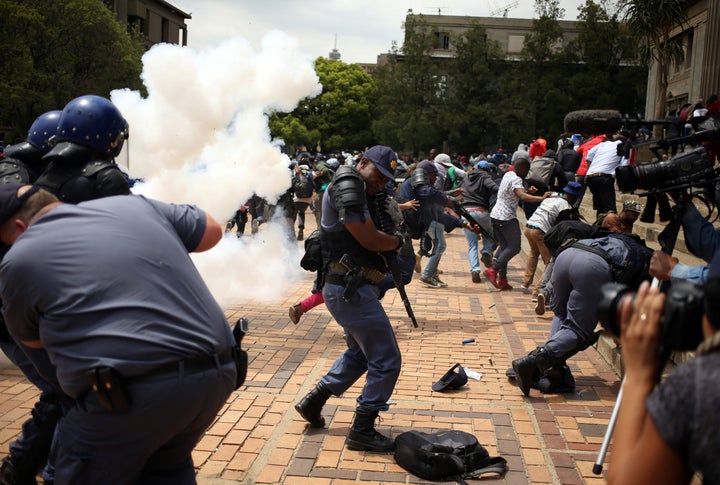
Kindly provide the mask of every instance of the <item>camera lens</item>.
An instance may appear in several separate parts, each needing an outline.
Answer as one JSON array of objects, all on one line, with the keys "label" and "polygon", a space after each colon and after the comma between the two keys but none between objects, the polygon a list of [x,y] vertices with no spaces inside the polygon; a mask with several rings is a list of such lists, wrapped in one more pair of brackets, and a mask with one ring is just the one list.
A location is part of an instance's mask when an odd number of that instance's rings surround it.
[{"label": "camera lens", "polygon": [[601,288],[601,299],[597,308],[597,318],[604,328],[618,338],[620,337],[620,315],[623,309],[626,304],[632,304],[636,293],[626,286],[618,283],[611,282],[604,284]]}]

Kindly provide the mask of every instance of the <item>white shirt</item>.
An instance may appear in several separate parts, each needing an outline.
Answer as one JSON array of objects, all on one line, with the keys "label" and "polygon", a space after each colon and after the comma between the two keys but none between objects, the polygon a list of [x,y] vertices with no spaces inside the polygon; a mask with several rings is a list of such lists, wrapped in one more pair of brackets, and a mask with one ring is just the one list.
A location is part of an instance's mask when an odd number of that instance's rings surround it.
[{"label": "white shirt", "polygon": [[491,218],[504,221],[517,218],[517,208],[520,200],[514,191],[517,187],[524,189],[523,180],[513,171],[507,171],[503,177],[500,184],[497,195],[497,200],[491,212]]},{"label": "white shirt", "polygon": [[586,159],[589,165],[586,176],[598,173],[614,175],[616,168],[621,165],[628,165],[629,160],[617,154],[617,149],[623,142],[620,140],[612,141],[608,140],[597,144],[588,151]]},{"label": "white shirt", "polygon": [[571,209],[571,206],[565,197],[560,197],[558,193],[553,193],[553,196],[546,199],[539,205],[531,217],[527,221],[528,225],[537,227],[545,233],[554,226],[560,212],[564,210]]}]

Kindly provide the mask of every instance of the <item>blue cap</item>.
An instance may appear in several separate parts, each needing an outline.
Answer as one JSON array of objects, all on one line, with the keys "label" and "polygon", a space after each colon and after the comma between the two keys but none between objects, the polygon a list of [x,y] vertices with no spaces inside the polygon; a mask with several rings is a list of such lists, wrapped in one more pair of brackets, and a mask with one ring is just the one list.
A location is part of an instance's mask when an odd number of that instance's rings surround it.
[{"label": "blue cap", "polygon": [[490,163],[485,160],[482,160],[477,162],[476,167],[480,169],[490,169]]},{"label": "blue cap", "polygon": [[580,196],[582,192],[582,186],[580,183],[574,182],[568,182],[566,186],[564,187],[563,192],[567,194],[576,196]]},{"label": "blue cap", "polygon": [[395,175],[395,169],[397,165],[397,156],[395,152],[387,146],[376,145],[364,152],[363,156],[375,164],[378,170],[388,179],[394,179]]}]

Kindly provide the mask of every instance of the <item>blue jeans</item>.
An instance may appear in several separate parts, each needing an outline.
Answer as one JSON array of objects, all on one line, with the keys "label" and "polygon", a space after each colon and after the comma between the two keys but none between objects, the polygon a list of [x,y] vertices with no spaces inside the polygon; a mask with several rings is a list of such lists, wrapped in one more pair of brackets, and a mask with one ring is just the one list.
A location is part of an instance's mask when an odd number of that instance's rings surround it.
[{"label": "blue jeans", "polygon": [[443,224],[437,221],[432,221],[429,226],[428,231],[428,235],[433,239],[433,254],[429,259],[421,275],[426,278],[437,276],[437,271],[440,260],[447,247],[446,244],[444,228]]},{"label": "blue jeans", "polygon": [[362,375],[366,374],[366,381],[361,394],[357,399],[357,408],[365,411],[385,411],[389,408],[388,403],[400,373],[401,363],[401,355],[392,326],[378,298],[379,290],[375,285],[366,284],[360,286],[350,302],[346,302],[343,298],[344,287],[336,284],[326,283],[323,288],[325,303],[332,316],[344,330],[347,348],[333,364],[327,374],[319,380],[334,395],[339,396],[349,389]]},{"label": "blue jeans", "polygon": [[[465,228],[464,232],[468,246],[468,258],[471,273],[477,272],[481,271],[480,263],[478,255],[478,246],[481,236]],[[493,234],[492,223],[489,213],[484,211],[473,211],[469,213],[477,224],[490,234]],[[493,242],[483,237],[483,243],[481,251],[482,254],[492,254],[495,248]],[[474,221],[467,221],[472,224]]]},{"label": "blue jeans", "polygon": [[496,219],[492,219],[495,238],[498,242],[499,246],[494,259],[492,266],[498,273],[501,279],[507,279],[507,266],[509,261],[520,252],[521,246],[521,233],[518,220],[515,218],[506,221]]}]

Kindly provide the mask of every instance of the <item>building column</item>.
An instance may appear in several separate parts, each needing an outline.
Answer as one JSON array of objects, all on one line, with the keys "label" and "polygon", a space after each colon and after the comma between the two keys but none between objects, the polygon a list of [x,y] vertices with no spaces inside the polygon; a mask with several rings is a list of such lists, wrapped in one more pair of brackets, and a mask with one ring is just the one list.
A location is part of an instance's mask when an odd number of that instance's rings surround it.
[{"label": "building column", "polygon": [[702,65],[702,76],[700,88],[700,94],[705,101],[712,94],[720,95],[720,2],[713,0],[709,0],[708,5],[705,42],[705,50]]}]

